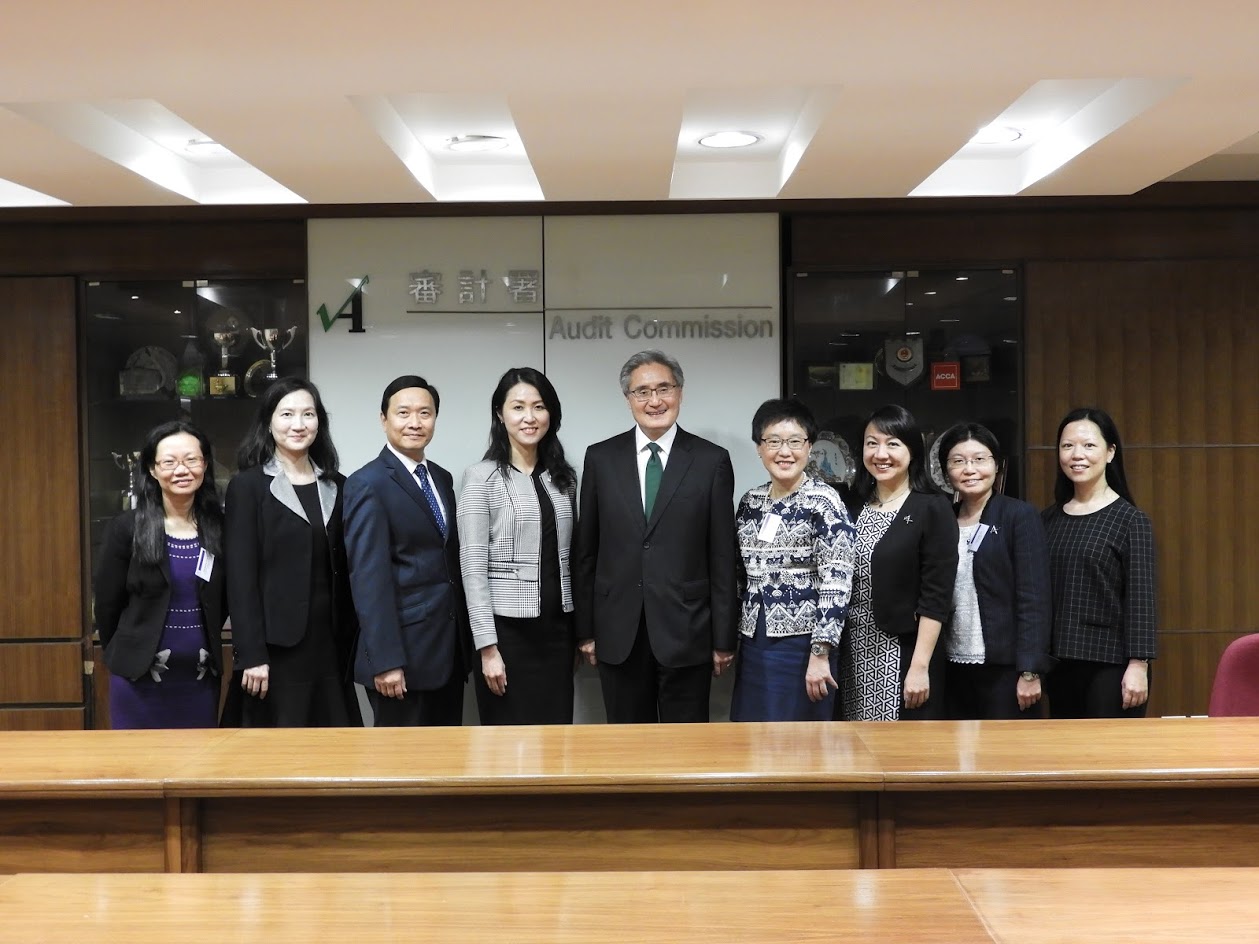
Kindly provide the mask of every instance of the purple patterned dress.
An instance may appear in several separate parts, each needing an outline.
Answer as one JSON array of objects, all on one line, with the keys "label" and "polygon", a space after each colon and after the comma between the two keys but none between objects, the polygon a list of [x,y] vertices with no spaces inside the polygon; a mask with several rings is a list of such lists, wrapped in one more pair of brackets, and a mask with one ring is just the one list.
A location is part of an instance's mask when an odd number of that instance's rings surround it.
[{"label": "purple patterned dress", "polygon": [[171,581],[169,609],[153,663],[147,674],[134,681],[114,675],[109,676],[110,723],[113,729],[215,727],[217,720],[219,681],[210,669],[210,655],[197,591],[196,564],[200,548],[199,539],[177,539],[167,535],[166,542]]}]

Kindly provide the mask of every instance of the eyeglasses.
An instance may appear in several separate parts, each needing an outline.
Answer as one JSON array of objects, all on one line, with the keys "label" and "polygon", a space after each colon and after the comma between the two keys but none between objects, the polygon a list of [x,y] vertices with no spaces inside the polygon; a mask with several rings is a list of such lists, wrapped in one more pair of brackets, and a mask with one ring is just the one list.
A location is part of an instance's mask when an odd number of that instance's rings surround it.
[{"label": "eyeglasses", "polygon": [[666,399],[672,396],[679,388],[679,384],[665,383],[652,387],[645,386],[630,390],[629,395],[639,402],[646,402],[654,398]]},{"label": "eyeglasses", "polygon": [[200,456],[192,456],[179,460],[172,458],[166,458],[158,461],[154,464],[160,469],[167,472],[173,471],[181,465],[190,471],[196,471],[202,468],[205,464],[205,459]]},{"label": "eyeglasses", "polygon": [[775,451],[779,450],[785,443],[791,451],[799,451],[809,444],[809,440],[797,437],[784,440],[783,439],[775,437],[761,439],[760,442],[770,450]]},{"label": "eyeglasses", "polygon": [[947,464],[950,469],[977,468],[982,468],[995,461],[993,455],[985,455],[967,458],[958,456],[950,457]]}]

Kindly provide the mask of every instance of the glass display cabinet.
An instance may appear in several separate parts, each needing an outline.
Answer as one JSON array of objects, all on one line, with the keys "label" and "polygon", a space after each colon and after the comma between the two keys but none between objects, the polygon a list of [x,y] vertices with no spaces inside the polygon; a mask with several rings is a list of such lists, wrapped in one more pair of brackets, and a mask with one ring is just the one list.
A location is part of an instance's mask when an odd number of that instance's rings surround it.
[{"label": "glass display cabinet", "polygon": [[141,472],[136,463],[146,434],[154,425],[177,418],[189,419],[206,433],[214,448],[213,474],[221,495],[236,467],[236,452],[255,412],[257,395],[277,376],[307,376],[306,287],[303,280],[209,280],[173,281],[91,281],[83,283],[81,293],[84,343],[83,398],[86,426],[86,476],[89,525],[85,564],[92,573],[105,523],[132,504]]},{"label": "glass display cabinet", "polygon": [[[823,432],[811,458],[816,471],[833,481],[851,477],[860,462],[864,418],[881,405],[897,402],[911,411],[924,431],[929,451],[937,435],[961,420],[981,422],[996,434],[1008,459],[999,487],[1016,496],[1022,495],[1022,305],[1019,273],[1013,269],[846,271],[813,268],[792,270],[787,277],[790,333],[787,348],[788,395],[796,395],[813,410]],[[936,462],[932,477],[948,488]]]}]

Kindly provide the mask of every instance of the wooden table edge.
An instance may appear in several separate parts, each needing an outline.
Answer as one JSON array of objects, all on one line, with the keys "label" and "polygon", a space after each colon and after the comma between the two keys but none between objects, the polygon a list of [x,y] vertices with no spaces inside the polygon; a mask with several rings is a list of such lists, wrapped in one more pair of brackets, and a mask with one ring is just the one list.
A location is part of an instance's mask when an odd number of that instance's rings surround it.
[{"label": "wooden table edge", "polygon": [[777,780],[758,778],[673,777],[664,782],[659,778],[531,778],[515,779],[493,778],[307,778],[291,777],[171,778],[164,783],[164,795],[183,798],[269,796],[447,795],[456,796],[616,794],[797,793],[833,793],[858,794],[882,791],[885,783],[881,775],[863,775],[836,780]]}]

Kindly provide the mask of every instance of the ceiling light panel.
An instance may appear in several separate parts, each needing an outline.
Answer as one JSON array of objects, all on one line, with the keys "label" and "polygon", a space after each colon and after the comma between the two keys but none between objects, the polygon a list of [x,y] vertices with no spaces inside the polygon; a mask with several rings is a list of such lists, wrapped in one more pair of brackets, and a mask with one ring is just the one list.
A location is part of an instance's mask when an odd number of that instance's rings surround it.
[{"label": "ceiling light panel", "polygon": [[353,96],[350,100],[426,191],[439,201],[529,201],[545,199],[504,97],[487,95],[451,95],[431,93],[413,93],[384,96]]},{"label": "ceiling light panel", "polygon": [[118,100],[88,103],[9,103],[4,106],[174,193],[203,204],[273,204],[306,202],[297,195],[224,148],[191,153],[186,149],[189,141],[208,141],[208,137],[154,100]]},{"label": "ceiling light panel", "polygon": [[1032,186],[1173,93],[1186,80],[1178,78],[1157,79],[1079,80],[1046,80],[1036,84],[981,130],[1018,128],[1020,137],[1004,141],[988,136],[973,138],[912,191],[910,196],[944,196],[1015,195]]},{"label": "ceiling light panel", "polygon": [[[773,198],[777,195],[807,148],[835,91],[829,88],[785,87],[777,88],[740,88],[691,90],[686,95],[669,195],[676,199]],[[757,141],[744,147],[715,147],[702,145],[701,140],[715,132],[738,130],[756,135]]]},{"label": "ceiling light panel", "polygon": [[4,179],[0,179],[0,207],[68,206],[67,202],[35,190]]}]

